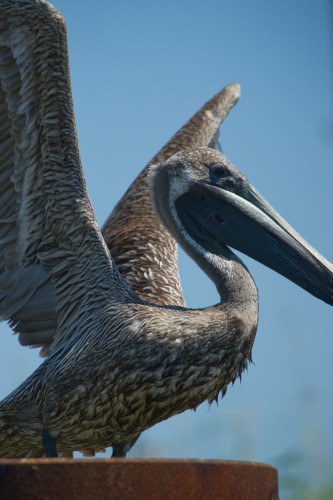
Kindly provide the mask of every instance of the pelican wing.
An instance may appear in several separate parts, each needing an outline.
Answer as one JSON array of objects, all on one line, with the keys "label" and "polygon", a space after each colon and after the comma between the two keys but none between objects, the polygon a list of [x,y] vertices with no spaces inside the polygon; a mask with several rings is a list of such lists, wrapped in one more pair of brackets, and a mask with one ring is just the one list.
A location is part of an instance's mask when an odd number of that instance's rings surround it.
[{"label": "pelican wing", "polygon": [[106,291],[105,281],[115,275],[109,255],[97,226],[87,193],[80,162],[72,107],[65,25],[62,17],[53,7],[41,0],[1,0],[0,7],[0,270],[0,314],[18,334],[22,345],[43,346],[43,355],[75,328],[72,317],[82,311],[83,302],[92,301],[100,286]]},{"label": "pelican wing", "polygon": [[149,165],[164,161],[179,151],[189,149],[207,146],[218,148],[219,127],[240,97],[240,89],[238,84],[231,84],[223,89],[207,102],[171,139],[149,163],[138,176],[114,209],[102,229],[102,234],[120,272],[139,296],[149,302],[164,305],[185,306],[177,265],[177,250],[175,241],[161,223],[154,210],[151,202],[147,177]]}]

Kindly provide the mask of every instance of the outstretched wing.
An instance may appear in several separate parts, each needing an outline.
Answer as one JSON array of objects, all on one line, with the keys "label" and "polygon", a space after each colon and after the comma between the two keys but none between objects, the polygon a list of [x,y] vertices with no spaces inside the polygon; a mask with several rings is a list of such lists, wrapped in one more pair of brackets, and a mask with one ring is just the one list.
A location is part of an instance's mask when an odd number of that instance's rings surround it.
[{"label": "outstretched wing", "polygon": [[185,306],[178,270],[177,259],[177,250],[175,241],[161,223],[154,210],[151,203],[147,178],[149,165],[166,160],[174,154],[182,150],[207,146],[218,148],[219,144],[218,139],[219,127],[240,97],[240,87],[236,84],[231,84],[223,89],[212,98],[182,127],[149,163],[136,179],[116,206],[102,228],[102,234],[121,274],[141,298],[155,304]]},{"label": "outstretched wing", "polygon": [[42,0],[1,0],[0,5],[0,254],[0,317],[8,321],[23,345],[43,346],[42,353],[46,354],[65,336],[70,334],[76,327],[74,317],[85,308],[87,312],[98,305],[96,296],[100,286],[105,292],[114,282],[122,291],[122,285],[110,259],[97,225],[88,196],[81,168],[72,106],[65,26],[62,16],[51,6]]}]

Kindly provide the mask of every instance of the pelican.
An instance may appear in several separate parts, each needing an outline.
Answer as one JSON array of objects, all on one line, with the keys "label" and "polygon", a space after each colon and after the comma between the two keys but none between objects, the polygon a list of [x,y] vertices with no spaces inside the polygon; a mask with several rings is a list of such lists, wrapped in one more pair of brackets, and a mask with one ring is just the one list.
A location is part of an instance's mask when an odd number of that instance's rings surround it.
[{"label": "pelican", "polygon": [[[0,95],[1,140],[0,245],[0,312],[27,345],[43,347],[48,356],[38,369],[0,404],[0,456],[18,457],[43,448],[45,455],[113,447],[113,456],[125,456],[144,430],[168,417],[218,398],[249,364],[258,321],[258,293],[250,272],[230,248],[241,251],[283,275],[328,304],[333,305],[333,267],[293,230],[220,152],[204,147],[179,152],[148,169],[149,189],[156,214],[166,229],[214,282],[221,300],[216,306],[194,310],[179,306],[159,305],[139,297],[120,273],[111,256],[96,222],[84,180],[76,137],[68,70],[61,72],[62,60],[56,48],[60,45],[65,50],[65,26],[59,13],[46,2],[1,0]],[[38,54],[44,51],[44,39],[51,40],[50,59],[38,65]]]}]

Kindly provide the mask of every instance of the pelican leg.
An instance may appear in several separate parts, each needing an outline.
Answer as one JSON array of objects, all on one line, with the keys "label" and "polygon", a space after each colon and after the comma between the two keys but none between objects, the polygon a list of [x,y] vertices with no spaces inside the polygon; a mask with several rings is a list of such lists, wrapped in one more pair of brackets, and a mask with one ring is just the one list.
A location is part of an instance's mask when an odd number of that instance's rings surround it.
[{"label": "pelican leg", "polygon": [[111,458],[125,458],[127,454],[127,453],[133,446],[136,442],[140,435],[140,433],[136,436],[130,441],[113,446],[113,452]]},{"label": "pelican leg", "polygon": [[58,457],[58,455],[56,445],[56,438],[55,438],[45,429],[43,429],[42,438],[42,442],[45,456],[48,457]]},{"label": "pelican leg", "polygon": [[125,458],[128,451],[129,451],[130,447],[128,444],[120,444],[122,445],[117,445],[113,447],[113,450],[111,458]]}]

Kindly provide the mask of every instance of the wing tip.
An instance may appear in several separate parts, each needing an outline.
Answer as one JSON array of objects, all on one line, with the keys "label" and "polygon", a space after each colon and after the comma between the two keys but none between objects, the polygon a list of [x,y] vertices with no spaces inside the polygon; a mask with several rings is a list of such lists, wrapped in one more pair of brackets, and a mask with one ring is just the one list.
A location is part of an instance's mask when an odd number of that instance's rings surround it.
[{"label": "wing tip", "polygon": [[241,88],[240,84],[236,83],[231,83],[225,87],[225,91],[226,89],[231,96],[232,94],[234,98],[238,100],[241,96]]}]

